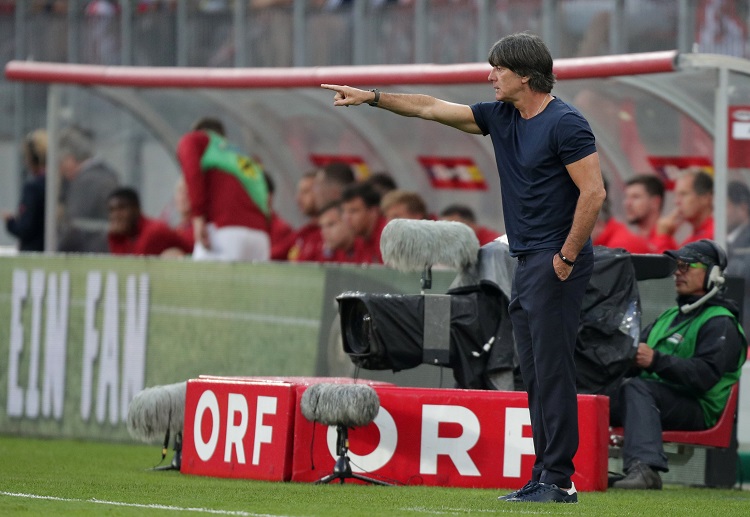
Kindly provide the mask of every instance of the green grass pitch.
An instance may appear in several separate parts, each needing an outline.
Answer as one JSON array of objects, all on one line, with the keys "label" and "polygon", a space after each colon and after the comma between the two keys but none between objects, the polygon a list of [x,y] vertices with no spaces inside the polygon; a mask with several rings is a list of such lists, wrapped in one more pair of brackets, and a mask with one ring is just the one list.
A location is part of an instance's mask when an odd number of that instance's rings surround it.
[{"label": "green grass pitch", "polygon": [[[153,446],[60,440],[47,440],[0,436],[0,515],[5,516],[132,516],[219,515],[257,517],[264,516],[315,516],[328,517],[509,515],[640,516],[720,516],[724,517],[750,515],[750,491],[721,490],[667,486],[664,491],[581,493],[578,505],[500,503],[496,498],[506,491],[414,486],[379,487],[348,484],[319,485],[223,479],[184,475],[174,471],[149,471],[160,459],[160,447]],[[332,466],[320,465],[321,475],[327,474]]]}]

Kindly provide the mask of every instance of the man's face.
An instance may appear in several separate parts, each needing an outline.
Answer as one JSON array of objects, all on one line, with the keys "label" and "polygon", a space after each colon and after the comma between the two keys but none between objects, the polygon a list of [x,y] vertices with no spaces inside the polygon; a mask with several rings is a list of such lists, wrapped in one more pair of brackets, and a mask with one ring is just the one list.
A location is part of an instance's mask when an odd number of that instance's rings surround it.
[{"label": "man's face", "polygon": [[693,188],[694,180],[694,175],[686,175],[679,178],[675,184],[675,204],[682,218],[689,222],[699,220],[707,210],[711,210],[712,198],[711,194],[698,195]]},{"label": "man's face", "polygon": [[676,290],[679,295],[702,295],[706,293],[703,287],[707,270],[705,265],[698,263],[693,266],[678,260],[678,267],[675,273],[675,284]]},{"label": "man's face", "polygon": [[62,177],[68,181],[72,181],[75,177],[77,170],[78,172],[79,165],[77,161],[72,156],[68,155],[64,155],[60,157],[59,164],[59,171]]},{"label": "man's face", "polygon": [[411,212],[406,204],[402,203],[395,203],[390,206],[384,211],[384,217],[389,221],[395,219],[423,219],[423,216],[420,214],[415,214]]},{"label": "man's face", "polygon": [[137,206],[125,200],[118,198],[113,198],[108,201],[108,210],[109,232],[115,235],[132,235],[135,233],[140,212]]},{"label": "man's face", "polygon": [[488,80],[492,85],[495,90],[495,100],[512,102],[517,100],[519,92],[523,90],[523,78],[506,68],[498,66],[493,68],[488,77]]},{"label": "man's face", "polygon": [[748,207],[744,204],[734,204],[731,200],[727,200],[726,211],[727,209],[727,222],[728,230],[731,231],[735,229],[739,226],[749,222],[750,218],[748,215]]},{"label": "man's face", "polygon": [[640,184],[634,184],[625,187],[625,195],[623,205],[626,219],[629,224],[637,224],[646,219],[652,214],[660,212],[660,200],[659,196],[651,196],[647,191],[644,185]]},{"label": "man's face", "polygon": [[315,215],[316,211],[316,205],[313,184],[314,186],[314,177],[302,177],[297,184],[296,198],[296,202],[299,209],[303,214],[309,217]]},{"label": "man's face", "polygon": [[366,236],[370,229],[372,221],[372,212],[377,208],[368,208],[362,198],[358,197],[342,203],[343,216],[346,224],[351,228],[355,235],[360,236]]},{"label": "man's face", "polygon": [[333,181],[329,181],[324,172],[325,171],[319,170],[314,177],[313,187],[314,199],[317,206],[322,207],[333,201],[340,199],[342,189],[340,185]]},{"label": "man's face", "polygon": [[344,221],[341,211],[338,207],[333,207],[320,214],[318,221],[325,247],[332,250],[343,249],[347,249],[350,245],[353,239],[352,230]]}]

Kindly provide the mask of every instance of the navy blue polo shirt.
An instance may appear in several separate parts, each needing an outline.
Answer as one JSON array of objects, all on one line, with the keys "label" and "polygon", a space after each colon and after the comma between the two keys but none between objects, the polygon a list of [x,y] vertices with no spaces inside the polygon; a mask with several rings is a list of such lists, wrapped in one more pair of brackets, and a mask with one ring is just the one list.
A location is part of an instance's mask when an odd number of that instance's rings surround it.
[{"label": "navy blue polo shirt", "polygon": [[[491,136],[501,183],[501,194],[505,224],[511,255],[515,256],[531,252],[561,249],[571,228],[579,191],[564,167],[596,152],[595,139],[588,122],[575,108],[556,98],[542,112],[528,120],[523,119],[513,104],[498,101],[477,103],[471,106],[475,120],[482,133]],[[593,253],[590,238],[581,253]]]}]

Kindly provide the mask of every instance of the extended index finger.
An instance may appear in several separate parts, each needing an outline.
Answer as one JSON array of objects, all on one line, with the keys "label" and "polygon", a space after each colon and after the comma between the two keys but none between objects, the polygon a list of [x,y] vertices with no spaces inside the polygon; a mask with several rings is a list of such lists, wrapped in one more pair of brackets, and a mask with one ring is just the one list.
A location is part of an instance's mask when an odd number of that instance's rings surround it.
[{"label": "extended index finger", "polygon": [[342,91],[343,87],[344,86],[339,85],[327,84],[321,84],[320,86],[325,89],[333,90],[339,92],[337,91]]}]

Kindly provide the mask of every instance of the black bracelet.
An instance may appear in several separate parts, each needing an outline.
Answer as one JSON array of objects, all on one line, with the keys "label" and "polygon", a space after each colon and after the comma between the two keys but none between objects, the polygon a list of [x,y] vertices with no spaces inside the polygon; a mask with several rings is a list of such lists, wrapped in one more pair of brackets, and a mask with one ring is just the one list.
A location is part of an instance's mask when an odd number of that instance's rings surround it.
[{"label": "black bracelet", "polygon": [[573,261],[567,258],[563,255],[561,249],[558,253],[559,258],[566,264],[571,267],[575,265],[575,261]]},{"label": "black bracelet", "polygon": [[378,105],[380,97],[380,91],[377,89],[370,89],[369,91],[374,93],[375,94],[374,99],[373,101],[368,103],[370,106],[374,107],[378,107]]}]

